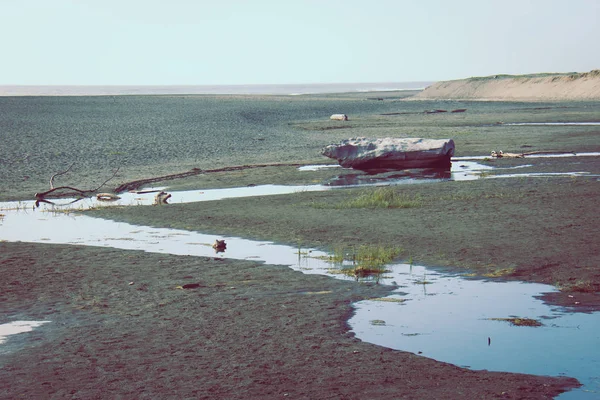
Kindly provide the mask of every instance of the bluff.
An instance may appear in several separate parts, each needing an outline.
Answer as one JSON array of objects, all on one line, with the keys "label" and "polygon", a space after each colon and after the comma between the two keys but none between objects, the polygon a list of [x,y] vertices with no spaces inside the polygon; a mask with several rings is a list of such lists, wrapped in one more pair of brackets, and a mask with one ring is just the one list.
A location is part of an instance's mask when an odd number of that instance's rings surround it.
[{"label": "bluff", "polygon": [[501,101],[553,101],[600,100],[600,69],[584,73],[554,74],[512,75],[498,75],[486,77],[474,77],[465,79],[437,82],[407,100],[478,100]]}]

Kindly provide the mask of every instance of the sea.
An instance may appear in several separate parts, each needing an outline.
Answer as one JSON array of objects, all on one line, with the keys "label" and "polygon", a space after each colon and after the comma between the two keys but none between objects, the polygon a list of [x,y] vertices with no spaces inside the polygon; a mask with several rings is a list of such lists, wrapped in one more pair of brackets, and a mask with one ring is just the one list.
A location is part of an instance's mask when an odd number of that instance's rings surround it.
[{"label": "sea", "polygon": [[359,92],[397,91],[422,90],[435,82],[429,81],[420,81],[418,82],[390,82],[368,83],[325,83],[303,84],[259,84],[237,85],[0,85],[0,96],[105,96],[128,95],[179,95],[212,94],[257,95],[298,95]]}]

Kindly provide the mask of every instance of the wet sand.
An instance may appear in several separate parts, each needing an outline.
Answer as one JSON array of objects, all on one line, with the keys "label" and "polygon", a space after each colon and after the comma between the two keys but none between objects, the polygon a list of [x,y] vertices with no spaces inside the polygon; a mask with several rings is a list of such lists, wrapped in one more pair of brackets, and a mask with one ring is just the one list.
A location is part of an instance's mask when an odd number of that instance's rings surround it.
[{"label": "wet sand", "polygon": [[[407,353],[359,342],[347,331],[352,301],[385,295],[391,288],[366,284],[358,285],[248,261],[149,254],[140,252],[70,246],[0,242],[0,322],[32,319],[53,321],[25,334],[13,336],[0,351],[0,397],[5,398],[117,398],[270,398],[280,396],[303,398],[549,398],[577,384],[571,379],[468,370]],[[494,122],[574,121],[600,120],[594,104],[464,104],[425,102],[400,103],[402,96],[384,93],[385,101],[370,101],[356,94],[302,98],[216,98],[197,97],[117,98],[114,106],[106,99],[0,99],[12,107],[1,117],[28,122],[7,132],[8,150],[1,162],[2,199],[23,199],[48,188],[49,171],[60,171],[76,160],[76,168],[59,183],[90,187],[103,179],[111,168],[122,165],[117,182],[190,170],[268,162],[327,163],[318,153],[321,146],[352,136],[393,136],[454,137],[460,155],[486,155],[490,150],[519,151],[599,151],[596,127],[498,127]],[[231,234],[329,249],[341,243],[347,245],[375,243],[400,245],[417,262],[480,274],[508,270],[502,279],[518,279],[562,285],[565,294],[551,301],[569,306],[576,295],[581,306],[597,310],[598,260],[593,241],[598,235],[596,205],[598,186],[595,178],[509,178],[410,187],[427,199],[421,209],[352,210],[353,219],[346,218],[347,211],[327,207],[352,194],[341,191],[242,199],[197,204],[144,207],[99,211],[95,215],[158,226],[180,226],[210,233]],[[167,183],[172,189],[244,186],[250,184],[323,182],[337,175],[331,171],[300,173],[293,167],[274,167],[201,175]],[[539,162],[527,171],[599,171],[595,160],[564,159]],[[195,109],[224,111],[229,119],[221,129],[217,117],[209,124],[193,114]],[[468,108],[463,115],[425,115],[422,110],[437,108]],[[351,120],[346,124],[326,120],[333,110],[349,112]],[[525,161],[496,159],[494,166],[513,166]],[[200,283],[196,289],[176,289],[187,283]],[[197,128],[213,124],[218,135]],[[386,116],[381,114],[398,111],[416,114]]]},{"label": "wet sand", "polygon": [[[352,311],[350,304],[356,300],[386,295],[391,288],[379,285],[350,283],[315,275],[308,276],[288,268],[215,258],[164,255],[73,246],[14,243],[0,243],[1,281],[7,283],[0,296],[4,317],[8,319],[42,319],[52,321],[30,333],[14,336],[2,349],[0,360],[0,398],[246,398],[341,398],[354,399],[435,398],[448,399],[505,398],[538,399],[549,398],[576,384],[576,380],[463,369],[408,353],[391,350],[359,341],[349,334],[346,322]],[[181,289],[176,287],[196,283],[197,288]]]}]

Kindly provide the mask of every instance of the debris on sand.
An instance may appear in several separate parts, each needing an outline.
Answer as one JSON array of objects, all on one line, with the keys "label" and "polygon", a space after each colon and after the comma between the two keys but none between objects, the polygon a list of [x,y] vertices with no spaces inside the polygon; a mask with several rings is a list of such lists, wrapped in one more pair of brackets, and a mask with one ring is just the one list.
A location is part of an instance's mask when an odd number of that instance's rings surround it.
[{"label": "debris on sand", "polygon": [[169,204],[168,201],[169,198],[171,198],[171,194],[170,194],[166,192],[162,191],[157,194],[156,195],[154,201],[154,205],[162,205]]},{"label": "debris on sand", "polygon": [[215,250],[217,252],[223,252],[226,250],[227,246],[225,240],[221,240],[217,239],[212,246]]}]

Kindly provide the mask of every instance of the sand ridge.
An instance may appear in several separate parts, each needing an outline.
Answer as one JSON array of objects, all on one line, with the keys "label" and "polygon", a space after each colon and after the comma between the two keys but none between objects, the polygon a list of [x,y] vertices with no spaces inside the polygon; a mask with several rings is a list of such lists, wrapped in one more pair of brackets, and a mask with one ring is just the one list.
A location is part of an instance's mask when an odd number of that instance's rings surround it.
[{"label": "sand ridge", "polygon": [[591,100],[600,99],[600,69],[585,73],[561,74],[540,74],[519,76],[497,75],[480,78],[471,78],[438,82],[428,87],[423,91],[412,97],[411,100],[437,99],[460,100],[516,101],[553,101],[576,100]]}]

